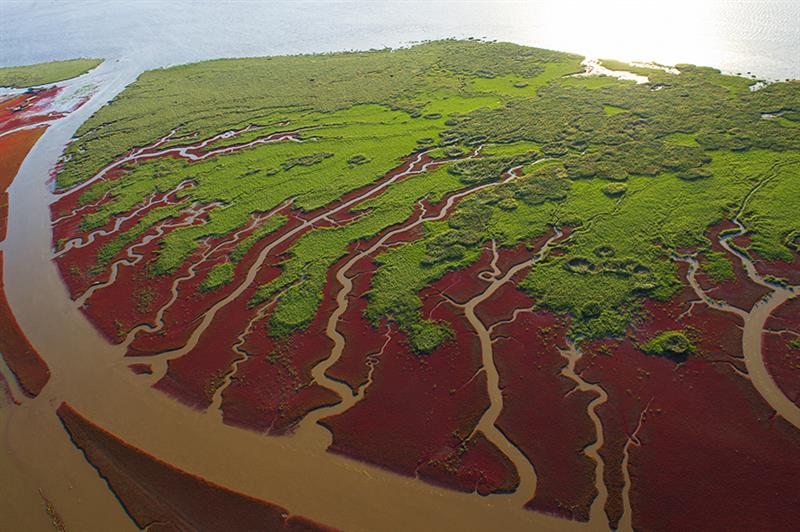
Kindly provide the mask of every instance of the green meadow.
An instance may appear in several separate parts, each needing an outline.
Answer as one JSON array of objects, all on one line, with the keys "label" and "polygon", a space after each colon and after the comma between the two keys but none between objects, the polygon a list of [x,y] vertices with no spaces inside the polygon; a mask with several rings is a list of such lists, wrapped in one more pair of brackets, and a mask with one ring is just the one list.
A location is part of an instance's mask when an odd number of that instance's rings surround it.
[{"label": "green meadow", "polygon": [[[170,275],[197,249],[202,238],[226,235],[248,224],[254,214],[270,211],[290,199],[293,207],[306,212],[321,208],[347,193],[375,182],[407,156],[425,148],[437,159],[459,159],[479,148],[477,158],[446,163],[434,171],[408,176],[354,209],[355,219],[340,226],[317,228],[301,236],[288,251],[278,278],[258,288],[251,305],[278,297],[268,328],[272,335],[284,336],[308,326],[318,309],[329,270],[353,245],[409,219],[418,201],[440,202],[449,194],[488,183],[495,185],[463,198],[448,219],[426,224],[421,237],[378,254],[365,317],[376,325],[385,317],[396,322],[419,353],[430,352],[452,335],[446,324],[423,319],[418,292],[447,273],[474,263],[490,240],[503,248],[526,243],[557,226],[573,229],[557,253],[536,264],[519,285],[542,307],[570,316],[575,340],[622,335],[646,298],[667,299],[681,287],[671,252],[689,246],[708,253],[708,274],[720,280],[733,275],[727,258],[711,253],[706,234],[709,226],[740,213],[759,257],[791,261],[800,235],[800,82],[775,83],[751,92],[748,80],[703,67],[679,65],[679,75],[652,68],[627,68],[650,78],[648,83],[636,84],[611,77],[570,77],[581,69],[579,56],[504,43],[446,40],[393,50],[212,61],[147,72],[82,126],[56,183],[62,189],[80,183],[134,147],[149,145],[177,128],[177,136],[194,135],[198,139],[251,125],[258,127],[214,146],[243,142],[280,131],[299,131],[301,142],[271,143],[197,162],[165,159],[136,163],[118,179],[95,183],[81,194],[84,203],[109,193],[113,199],[96,213],[83,217],[82,229],[89,230],[141,204],[154,193],[168,191],[187,181],[194,185],[179,192],[184,204],[157,208],[99,252],[97,268],[103,267],[154,224],[172,217],[188,205],[218,204],[207,223],[175,230],[163,239],[154,270],[155,275]],[[212,268],[200,289],[212,291],[232,281],[234,264],[286,220],[278,215],[233,249],[228,263]],[[500,185],[500,175],[515,166],[522,166],[521,178]],[[623,69],[627,65],[604,60],[608,68]],[[764,119],[764,113],[778,114],[780,119]]]}]

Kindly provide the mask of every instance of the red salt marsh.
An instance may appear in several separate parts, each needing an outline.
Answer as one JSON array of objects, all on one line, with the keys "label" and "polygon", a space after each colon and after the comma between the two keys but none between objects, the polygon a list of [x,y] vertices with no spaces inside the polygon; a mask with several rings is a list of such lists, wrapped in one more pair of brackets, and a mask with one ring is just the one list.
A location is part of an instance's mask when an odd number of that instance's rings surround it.
[{"label": "red salt marsh", "polygon": [[87,460],[104,479],[139,528],[155,531],[184,530],[226,531],[233,530],[282,530],[293,531],[330,530],[324,526],[299,516],[291,516],[286,509],[271,503],[216,485],[164,462],[132,446],[88,420],[66,403],[62,403],[56,412],[75,445],[83,452]]},{"label": "red salt marsh", "polygon": [[[341,198],[321,208],[311,212],[289,211],[289,220],[282,228],[260,241],[253,252],[249,253],[250,261],[246,259],[237,264],[237,272],[241,271],[245,273],[262,249],[292,232],[291,236],[269,251],[270,257],[265,264],[278,264],[286,251],[312,227],[310,226],[298,230],[302,222],[315,218],[366,192],[410,166],[410,162],[404,164],[386,174],[384,178],[377,182],[348,193]],[[165,314],[165,327],[156,335],[140,334],[131,345],[130,354],[145,354],[163,352],[168,344],[171,349],[179,347],[185,343],[198,321],[191,322],[194,318],[203,314],[211,305],[198,305],[196,301],[178,301],[178,304]],[[330,216],[330,222],[346,223],[354,218],[346,208],[345,209]],[[236,287],[240,281],[238,275],[229,286]],[[178,315],[178,322],[173,324],[170,320],[172,315]],[[169,339],[173,334],[178,338]],[[180,331],[175,335],[175,330]]]},{"label": "red salt marsh", "polygon": [[2,275],[3,265],[3,255],[0,251],[0,351],[7,365],[14,375],[23,391],[29,397],[36,397],[48,382],[50,377],[50,372],[48,366],[28,340],[24,333],[20,328],[7,301],[5,294]]},{"label": "red salt marsh", "polygon": [[[348,308],[341,317],[337,329],[345,339],[345,344],[340,358],[327,372],[328,376],[349,385],[354,393],[368,381],[369,368],[367,361],[367,356],[376,356],[380,353],[387,341],[390,325],[384,325],[377,329],[365,319],[363,314],[369,302],[364,295],[369,288],[374,271],[351,272],[353,288],[349,296]],[[374,267],[372,261],[365,258],[358,263],[370,268]],[[339,287],[337,282],[337,292]]]},{"label": "red salt marsh", "polygon": [[[609,401],[598,409],[606,435],[606,444],[601,452],[605,460],[610,499],[607,508],[613,525],[622,514],[623,452],[628,436],[636,430],[640,413],[648,408],[646,419],[638,435],[641,447],[632,446],[629,470],[632,480],[631,496],[634,528],[648,530],[697,530],[711,523],[725,530],[738,529],[784,530],[799,519],[797,479],[800,474],[800,441],[786,423],[776,418],[748,381],[734,372],[730,366],[692,357],[681,365],[661,357],[643,355],[627,340],[621,343],[608,341],[587,344],[580,368],[585,379],[601,383],[608,393]],[[690,471],[692,482],[685,482]],[[731,507],[730,500],[741,502]]]},{"label": "red salt marsh", "polygon": [[[341,415],[324,419],[322,423],[330,428],[334,435],[333,451],[374,463],[395,471],[463,491],[476,491],[482,494],[512,491],[520,481],[512,463],[480,433],[471,433],[488,404],[485,373],[477,371],[480,366],[480,351],[477,337],[470,329],[462,313],[444,301],[438,294],[449,281],[445,276],[431,289],[419,293],[423,303],[422,313],[426,318],[447,321],[455,330],[454,338],[426,356],[413,353],[406,342],[404,333],[393,330],[387,335],[388,323],[375,328],[359,324],[359,342],[367,341],[372,347],[375,369],[363,400]],[[347,358],[340,359],[328,372],[333,375],[357,375],[362,379],[367,367],[362,352],[360,358],[354,349]],[[369,274],[361,273],[354,281],[354,294],[369,286]],[[349,321],[341,325],[346,335],[352,325]],[[369,427],[366,431],[356,429],[362,426]],[[355,313],[349,319],[359,319]]]},{"label": "red salt marsh", "polygon": [[[586,410],[594,395],[574,390],[574,382],[559,374],[567,361],[560,355],[559,348],[565,346],[565,324],[556,316],[544,311],[518,313],[513,322],[499,324],[493,331],[495,363],[501,378],[500,384],[504,398],[504,408],[498,420],[498,426],[523,452],[533,464],[538,478],[536,496],[526,505],[531,509],[572,519],[587,520],[591,503],[596,492],[594,485],[594,463],[583,453],[583,449],[595,440],[594,429]],[[533,302],[528,299],[521,308],[530,308]],[[524,297],[520,294],[520,303]]]},{"label": "red salt marsh", "polygon": [[[727,220],[710,228],[706,235],[713,251],[723,253],[732,266],[735,278],[721,282],[716,281],[706,274],[701,268],[697,273],[696,278],[701,287],[713,298],[724,301],[729,304],[745,310],[749,310],[758,301],[768,293],[768,289],[753,282],[748,276],[739,258],[729,253],[719,242],[719,235],[725,231],[738,227],[732,222]],[[705,265],[705,258],[701,256],[699,260],[701,265]]]},{"label": "red salt marsh", "polygon": [[795,298],[787,301],[774,310],[767,322],[763,336],[763,349],[765,361],[768,371],[779,387],[794,403],[800,406],[800,298]]},{"label": "red salt marsh", "polygon": [[[37,124],[61,117],[64,113],[44,113],[45,110],[61,90],[58,86],[32,92],[27,92],[0,102],[0,133]],[[81,101],[78,106],[84,102]]]},{"label": "red salt marsh", "polygon": [[512,493],[519,484],[519,476],[514,466],[480,431],[478,433],[457,449],[444,456],[438,456],[419,466],[417,474],[429,482],[453,489],[469,492],[476,492],[482,495],[488,495],[492,493]]},{"label": "red salt marsh", "polygon": [[[171,290],[174,279],[168,276],[159,276],[152,273],[159,244],[156,239],[150,242],[136,247],[136,255],[142,255],[135,264],[124,263],[119,265],[113,284],[97,288],[84,303],[82,310],[92,321],[96,328],[102,332],[111,343],[118,343],[124,340],[128,332],[137,325],[154,322],[156,313],[172,296]],[[171,223],[182,223],[187,220],[185,215]],[[186,275],[186,268],[181,268],[175,275]],[[107,277],[103,282],[111,281]],[[101,278],[94,282],[99,283]]]},{"label": "red salt marsh", "polygon": [[[10,133],[0,137],[0,178],[0,192],[4,193],[13,181],[23,161],[35,143],[45,131],[46,127],[39,127]],[[4,199],[2,203],[7,205],[7,199]]]},{"label": "red salt marsh", "polygon": [[[241,348],[249,357],[239,364],[229,387],[223,391],[222,404],[223,419],[227,423],[273,434],[283,434],[292,431],[298,422],[310,411],[320,407],[339,403],[339,398],[337,394],[314,383],[311,374],[311,368],[328,356],[333,344],[324,333],[328,318],[335,307],[335,293],[338,289],[338,284],[334,282],[335,267],[329,270],[322,303],[312,322],[305,330],[297,332],[285,339],[277,339],[268,335],[266,325],[270,318],[269,312],[261,319],[255,322],[251,333],[245,337]],[[257,309],[251,309],[251,318]]]},{"label": "red salt marsh", "polygon": [[[623,513],[622,491],[624,484],[622,466],[624,446],[638,424],[639,415],[656,392],[649,384],[654,370],[668,376],[683,367],[665,358],[645,355],[628,340],[622,343],[612,340],[590,342],[583,347],[584,355],[578,366],[586,380],[599,383],[609,393],[609,401],[597,409],[605,429],[605,446],[599,451],[606,463],[605,478],[609,493],[606,508],[611,524],[616,525]],[[738,316],[712,309],[697,300],[692,288],[685,287],[666,303],[646,299],[640,319],[634,322],[628,334],[641,345],[664,331],[682,330],[696,342],[698,354],[693,357],[703,359],[702,363],[708,371],[717,366],[724,366],[730,373],[733,367],[743,370],[741,343],[743,323]],[[681,262],[678,266],[680,277],[685,277],[689,265]]]},{"label": "red salt marsh", "polygon": [[[98,328],[113,342],[119,342],[130,329],[139,324],[151,321],[144,315],[160,306],[152,301],[146,305],[141,305],[141,292],[147,288],[140,285],[145,277],[141,273],[149,261],[141,261],[136,267],[123,266],[115,284],[101,290],[84,309]],[[234,288],[256,257],[257,253],[249,253],[249,260],[241,261],[237,266],[237,273],[230,286],[207,294],[195,292],[192,297],[179,297],[164,315],[164,324],[155,333],[139,332],[130,345],[129,354],[134,355],[159,353],[183,346],[199,322],[199,317]],[[104,283],[109,277],[108,267],[105,271],[98,271],[96,264],[97,251],[104,245],[139,221],[153,206],[133,209],[131,214],[111,236],[98,235],[92,243],[80,248],[71,249],[56,259],[63,278],[74,299],[95,284]],[[283,228],[264,239],[256,247],[257,251],[291,231],[295,231],[301,222],[319,216],[365,193],[410,168],[419,168],[431,161],[424,154],[406,157],[403,163],[389,172],[378,181],[350,192],[325,207],[309,213],[290,212],[290,221]],[[75,235],[68,229],[61,234],[60,225],[79,232],[78,216],[73,216],[56,225],[55,233],[62,235],[61,239]],[[305,228],[296,232],[269,253],[276,258],[310,228]],[[116,316],[121,312],[127,312],[114,305],[120,299],[134,299],[136,303],[127,309],[138,309],[140,316]],[[148,291],[147,300],[162,299],[166,293],[165,286],[157,286]],[[347,208],[331,215],[333,222],[346,222],[353,218]],[[58,212],[73,212],[78,203],[63,199]],[[187,290],[199,284],[203,278],[199,276],[182,287]],[[176,200],[167,194],[162,198],[152,198],[151,203]],[[104,228],[107,232],[115,227],[115,219]],[[114,259],[118,260],[128,253],[122,249]],[[130,281],[135,277],[137,281],[135,289]],[[78,192],[66,196],[78,198]],[[382,189],[369,197],[382,193]],[[179,271],[171,277],[179,277]],[[160,284],[155,280],[148,284]]]},{"label": "red salt marsh", "polygon": [[[636,320],[631,328],[631,334],[639,344],[644,344],[663,332],[681,330],[690,337],[696,345],[700,354],[707,360],[732,364],[740,370],[744,370],[742,347],[742,319],[736,315],[711,308],[699,300],[694,292],[687,284],[668,301],[662,302],[651,299],[645,300],[640,319]],[[678,278],[685,278],[688,270],[688,263],[682,262],[678,264]]]},{"label": "red salt marsh", "polygon": [[[437,308],[437,319],[447,319],[456,329],[455,340],[444,344],[430,354],[421,356],[412,352],[401,332],[393,334],[378,361],[364,399],[340,415],[323,419],[322,423],[331,429],[334,435],[332,451],[370,462],[406,475],[417,475],[428,480],[466,491],[478,490],[484,492],[507,491],[515,474],[511,473],[507,459],[491,446],[488,450],[479,440],[471,444],[467,440],[488,404],[485,374],[477,371],[480,365],[480,352],[476,336],[468,330],[465,318],[442,305]],[[476,473],[474,464],[483,464],[483,478]],[[385,340],[383,333],[377,330],[373,334]]]},{"label": "red salt marsh", "polygon": [[[94,236],[91,242],[85,242],[90,237],[86,234],[80,235],[81,245],[62,252],[55,259],[62,277],[70,292],[71,298],[76,299],[93,285],[104,282],[109,278],[111,264],[121,259],[130,259],[127,248],[120,250],[115,256],[108,259],[108,264],[101,268],[97,269],[97,255],[102,248],[127,230],[132,228],[152,209],[164,204],[177,202],[176,193],[172,191],[154,197],[150,205],[133,208],[122,220],[112,219],[102,227],[91,230]],[[156,234],[159,225],[164,225],[164,234],[174,229],[171,225],[182,223],[190,217],[191,213],[188,207],[177,217],[165,220],[150,228],[135,242],[130,242],[131,246],[143,247],[142,240],[148,235]],[[196,217],[193,223],[200,223],[203,215]],[[63,223],[74,223],[70,220]],[[148,246],[152,250],[154,246]]]},{"label": "red salt marsh", "polygon": [[757,255],[751,251],[748,252],[755,257],[755,266],[759,273],[765,276],[771,276],[785,281],[792,285],[800,285],[800,253],[795,252],[793,255],[793,260],[789,262],[780,261],[768,262],[759,259]]},{"label": "red salt marsh", "polygon": [[[199,337],[196,344],[183,355],[169,361],[166,375],[155,385],[157,389],[164,391],[188,405],[201,409],[208,408],[218,388],[223,384],[225,375],[239,356],[233,349],[239,336],[245,329],[256,310],[249,307],[248,303],[260,283],[276,277],[280,272],[279,268],[273,266],[262,268],[257,279],[238,297],[220,310],[208,327]],[[198,309],[190,309],[191,314],[185,313],[178,314],[185,320],[192,323],[191,330],[182,330],[186,335],[186,339],[182,339],[180,346],[185,345],[189,335],[196,327],[200,321],[193,316],[200,316],[203,306]]]},{"label": "red salt marsh", "polygon": [[0,137],[0,241],[4,240],[6,235],[9,197],[6,191],[13,181],[23,161],[35,143],[45,131],[46,127],[39,127],[10,133]]}]

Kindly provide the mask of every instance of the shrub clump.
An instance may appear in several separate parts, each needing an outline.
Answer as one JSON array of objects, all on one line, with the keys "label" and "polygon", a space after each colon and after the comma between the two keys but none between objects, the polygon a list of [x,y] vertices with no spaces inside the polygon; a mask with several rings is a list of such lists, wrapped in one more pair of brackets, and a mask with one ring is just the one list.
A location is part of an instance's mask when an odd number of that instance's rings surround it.
[{"label": "shrub clump", "polygon": [[498,208],[505,211],[512,211],[518,208],[518,202],[514,198],[508,197],[501,200],[497,203]]},{"label": "shrub clump", "polygon": [[581,257],[576,257],[567,261],[564,266],[566,269],[572,273],[576,273],[583,274],[590,273],[595,271],[596,267],[591,261],[585,258]]},{"label": "shrub clump", "polygon": [[627,191],[628,186],[624,183],[616,182],[606,184],[602,188],[602,192],[607,196],[611,198],[615,198],[624,195]]},{"label": "shrub clump", "polygon": [[692,341],[685,335],[683,331],[667,331],[658,335],[642,346],[642,350],[648,354],[667,357],[674,360],[683,361],[690,355],[696,352],[696,348]]},{"label": "shrub clump", "polygon": [[677,173],[677,177],[685,181],[694,181],[709,178],[713,175],[711,171],[705,168],[691,168],[691,169]]},{"label": "shrub clump", "polygon": [[599,246],[592,251],[596,256],[604,258],[613,257],[615,253],[614,249],[610,246]]},{"label": "shrub clump", "polygon": [[464,257],[467,249],[483,241],[488,223],[492,213],[491,208],[474,200],[468,200],[462,204],[461,208],[455,211],[448,220],[449,229],[433,238],[426,246],[426,255],[422,262],[423,265],[428,266],[441,262],[458,260]]},{"label": "shrub clump", "polygon": [[369,158],[362,154],[357,154],[350,157],[347,161],[348,165],[353,166],[364,164],[369,162]]},{"label": "shrub clump", "polygon": [[445,322],[430,320],[422,320],[413,324],[409,332],[409,337],[411,345],[414,351],[419,354],[429,354],[445,342],[453,338],[453,332]]},{"label": "shrub clump", "polygon": [[553,142],[551,143],[547,143],[541,146],[541,151],[545,156],[552,157],[559,157],[567,154],[569,147],[566,143],[562,142]]}]

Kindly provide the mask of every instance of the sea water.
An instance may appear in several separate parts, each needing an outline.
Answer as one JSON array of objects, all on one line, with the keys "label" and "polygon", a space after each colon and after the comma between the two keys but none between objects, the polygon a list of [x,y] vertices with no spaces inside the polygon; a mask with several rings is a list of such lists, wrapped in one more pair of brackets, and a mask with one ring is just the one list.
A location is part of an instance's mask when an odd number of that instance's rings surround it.
[{"label": "sea water", "polygon": [[592,57],[659,62],[664,64],[687,63],[715,66],[727,72],[748,74],[767,79],[800,78],[800,0],[678,0],[432,1],[260,1],[164,0],[38,1],[0,0],[0,65],[12,65],[83,56],[136,61],[143,69],[221,57],[272,55],[403,46],[421,40],[451,37],[472,37],[502,40],[578,53]]}]

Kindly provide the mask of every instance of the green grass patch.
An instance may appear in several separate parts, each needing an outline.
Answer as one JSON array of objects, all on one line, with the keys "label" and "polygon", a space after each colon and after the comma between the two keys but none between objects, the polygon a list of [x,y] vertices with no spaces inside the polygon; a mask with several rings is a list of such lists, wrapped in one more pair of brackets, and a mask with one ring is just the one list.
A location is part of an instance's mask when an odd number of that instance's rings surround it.
[{"label": "green grass patch", "polygon": [[0,67],[0,87],[23,88],[54,83],[76,77],[85,73],[102,63],[103,59],[81,59],[55,61],[23,66]]},{"label": "green grass patch", "polygon": [[235,265],[229,262],[225,262],[214,265],[207,273],[200,285],[201,291],[206,292],[214,290],[228,284],[233,280],[235,269]]}]

